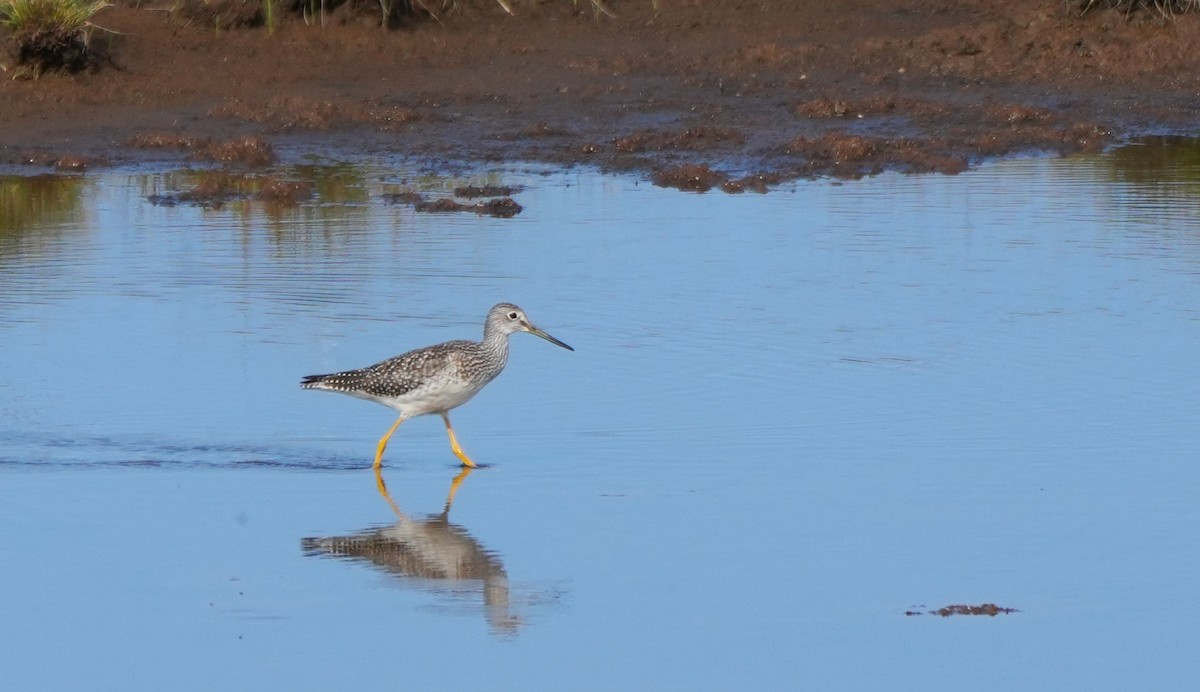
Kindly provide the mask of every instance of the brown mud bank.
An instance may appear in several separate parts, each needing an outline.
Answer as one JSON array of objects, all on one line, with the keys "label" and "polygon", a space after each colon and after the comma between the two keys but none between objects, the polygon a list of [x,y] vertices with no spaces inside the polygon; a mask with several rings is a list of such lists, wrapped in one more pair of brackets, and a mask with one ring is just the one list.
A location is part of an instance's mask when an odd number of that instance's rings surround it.
[{"label": "brown mud bank", "polygon": [[854,177],[886,170],[956,172],[989,157],[1041,151],[1062,153],[1098,149],[1119,138],[1151,132],[1196,132],[1200,110],[1200,12],[1166,20],[1156,14],[1093,10],[1081,16],[1076,4],[1039,0],[870,0],[850,4],[811,0],[659,0],[608,0],[615,17],[593,14],[589,1],[513,0],[514,17],[490,0],[459,0],[453,11],[383,30],[373,6],[346,4],[320,24],[286,16],[276,28],[218,28],[171,11],[171,6],[122,2],[94,17],[110,62],[92,73],[0,80],[0,165],[79,169],[98,165],[198,161],[249,168],[308,153],[403,156],[444,168],[493,162],[535,161],[640,172],[660,184],[692,189],[759,190],[786,179],[826,175]]}]

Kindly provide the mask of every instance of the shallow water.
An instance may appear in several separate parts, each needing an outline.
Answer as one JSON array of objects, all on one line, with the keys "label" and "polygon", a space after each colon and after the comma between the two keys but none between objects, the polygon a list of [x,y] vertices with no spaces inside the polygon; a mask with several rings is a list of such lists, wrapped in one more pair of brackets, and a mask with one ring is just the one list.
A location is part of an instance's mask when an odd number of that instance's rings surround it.
[{"label": "shallow water", "polygon": [[[800,182],[764,195],[685,194],[599,173],[517,169],[446,181],[377,161],[314,161],[278,174],[313,182],[318,197],[296,209],[243,200],[216,209],[151,205],[146,196],[195,185],[197,172],[114,171],[70,178],[0,180],[0,524],[6,689],[161,689],[487,686],[493,688],[838,689],[1188,688],[1200,673],[1198,605],[1200,449],[1200,167],[1191,144],[1158,139],[1094,158],[1012,160],[955,177],[886,176],[855,182]],[[385,475],[396,512],[377,494],[370,459],[393,414],[368,402],[298,389],[299,376],[369,364],[416,346],[478,334],[484,312],[497,300],[513,300],[576,353],[516,334],[507,371],[453,417],[463,447],[486,467],[463,477],[448,518],[438,517],[458,471],[437,417],[405,422],[388,447]],[[461,182],[519,185],[517,218],[417,213],[382,196],[411,189],[441,196]],[[993,617],[934,617],[929,609],[991,602],[1021,612]],[[428,562],[448,554],[480,568],[455,580],[429,572]]]}]

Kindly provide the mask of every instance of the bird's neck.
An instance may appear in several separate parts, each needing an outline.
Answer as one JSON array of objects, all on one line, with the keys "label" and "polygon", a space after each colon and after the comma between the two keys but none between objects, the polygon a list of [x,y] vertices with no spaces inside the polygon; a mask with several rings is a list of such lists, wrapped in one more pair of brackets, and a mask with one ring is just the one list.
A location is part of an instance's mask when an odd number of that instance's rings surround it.
[{"label": "bird's neck", "polygon": [[481,344],[484,351],[486,352],[503,367],[506,362],[508,353],[508,335],[497,329],[485,328],[484,336]]}]

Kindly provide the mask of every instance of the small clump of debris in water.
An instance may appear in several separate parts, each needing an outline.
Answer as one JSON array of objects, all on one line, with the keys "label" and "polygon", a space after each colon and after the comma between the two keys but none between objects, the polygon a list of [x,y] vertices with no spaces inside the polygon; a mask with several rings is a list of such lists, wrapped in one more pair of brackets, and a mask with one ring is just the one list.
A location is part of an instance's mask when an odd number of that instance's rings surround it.
[{"label": "small clump of debris in water", "polygon": [[[395,205],[411,205],[417,213],[438,213],[469,212],[501,218],[510,218],[520,213],[524,208],[509,196],[479,201],[472,204],[464,204],[448,198],[438,198],[430,201],[422,194],[410,191],[396,193],[387,193],[382,196],[385,203]],[[502,188],[459,188],[466,193],[460,196],[470,198],[476,196],[484,196],[479,192],[493,192]]]},{"label": "small clump of debris in water", "polygon": [[934,610],[916,610],[916,608],[925,608],[925,606],[914,606],[905,612],[905,616],[917,616],[925,614],[937,615],[943,617],[948,617],[956,615],[974,615],[995,616],[1001,614],[1009,614],[1021,612],[1017,608],[1004,607],[989,603],[977,605],[970,605],[958,604],[945,606]]}]

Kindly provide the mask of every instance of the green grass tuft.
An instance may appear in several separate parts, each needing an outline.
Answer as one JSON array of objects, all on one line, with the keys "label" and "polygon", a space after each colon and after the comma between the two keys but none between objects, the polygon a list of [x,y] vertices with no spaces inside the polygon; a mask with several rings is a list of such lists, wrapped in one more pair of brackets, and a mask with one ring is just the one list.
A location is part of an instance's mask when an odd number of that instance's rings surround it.
[{"label": "green grass tuft", "polygon": [[64,34],[73,34],[85,31],[94,15],[109,4],[104,0],[0,0],[0,21],[14,34],[25,32],[52,32]]}]

